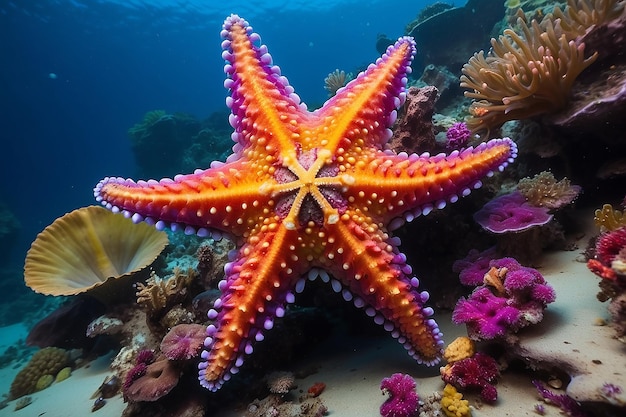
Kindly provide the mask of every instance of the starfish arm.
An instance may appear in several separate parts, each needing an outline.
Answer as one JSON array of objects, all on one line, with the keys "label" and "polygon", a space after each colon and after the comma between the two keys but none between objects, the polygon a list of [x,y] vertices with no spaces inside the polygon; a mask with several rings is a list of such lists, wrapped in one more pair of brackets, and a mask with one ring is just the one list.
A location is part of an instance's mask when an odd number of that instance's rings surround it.
[{"label": "starfish arm", "polygon": [[361,73],[324,104],[317,114],[325,124],[324,141],[329,144],[321,144],[341,156],[342,151],[354,147],[374,147],[381,148],[392,137],[390,128],[398,117],[396,109],[404,103],[406,96],[405,92],[407,81],[407,76],[411,71],[410,65],[416,50],[414,39],[407,37],[402,37],[393,45],[388,48],[385,54]]},{"label": "starfish arm", "polygon": [[398,251],[399,239],[390,237],[386,231],[376,226],[372,219],[356,211],[344,213],[339,222],[329,228],[328,236],[333,238],[326,248],[326,256],[334,266],[328,268],[347,291],[343,291],[344,299],[353,300],[356,307],[364,307],[367,315],[374,317],[374,321],[392,333],[417,361],[430,365],[436,364],[440,360],[443,342],[441,333],[435,321],[430,317],[433,313],[432,308],[423,306],[428,299],[428,292],[417,293],[418,280],[411,275],[411,268],[406,263],[406,257]]},{"label": "starfish arm", "polygon": [[289,242],[295,242],[299,232],[286,229],[283,225],[272,224],[268,229],[250,238],[238,251],[234,260],[225,266],[226,278],[219,284],[222,294],[208,314],[215,324],[207,327],[206,349],[202,354],[203,361],[199,365],[199,378],[202,385],[215,392],[222,384],[238,371],[245,357],[253,352],[252,342],[263,340],[263,332],[272,329],[275,317],[283,317],[285,304],[294,300],[293,288],[303,272],[301,264],[293,252],[286,249],[295,247]]},{"label": "starfish arm", "polygon": [[183,229],[188,233],[209,234],[209,229],[224,231],[236,236],[243,236],[249,228],[267,215],[269,196],[259,192],[264,176],[256,170],[251,162],[237,161],[225,164],[218,164],[207,170],[200,170],[188,175],[178,175],[173,179],[152,180],[135,182],[129,179],[108,177],[99,182],[94,189],[96,200],[115,212],[120,211],[135,222],[144,221],[150,224],[155,224],[159,230],[170,226],[172,230]]},{"label": "starfish arm", "polygon": [[222,46],[224,50],[223,56],[226,60],[225,71],[228,77],[224,85],[231,91],[226,103],[231,110],[230,122],[235,130],[232,138],[236,141],[234,158],[246,153],[251,158],[271,158],[275,160],[280,156],[295,156],[294,140],[298,139],[301,124],[305,123],[309,115],[285,77],[281,75],[280,68],[272,64],[272,59],[265,45],[255,46],[256,42],[260,41],[260,37],[245,20],[235,14],[225,20],[221,34],[224,39]]},{"label": "starfish arm", "polygon": [[476,147],[453,152],[448,155],[442,154],[431,156],[427,154],[419,155],[393,154],[389,152],[377,152],[361,158],[354,164],[352,173],[348,174],[353,182],[349,185],[346,195],[349,201],[368,208],[368,213],[379,219],[388,219],[402,215],[408,221],[421,214],[427,214],[434,208],[442,209],[448,203],[456,202],[460,197],[467,196],[472,190],[480,187],[482,178],[490,176],[495,172],[503,170],[517,156],[517,146],[509,138],[491,140]]}]

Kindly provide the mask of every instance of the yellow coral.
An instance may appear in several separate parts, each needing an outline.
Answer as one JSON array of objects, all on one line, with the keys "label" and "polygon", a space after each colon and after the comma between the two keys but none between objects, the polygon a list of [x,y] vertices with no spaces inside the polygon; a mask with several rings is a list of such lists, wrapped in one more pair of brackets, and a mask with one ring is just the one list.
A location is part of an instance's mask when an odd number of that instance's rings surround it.
[{"label": "yellow coral", "polygon": [[36,391],[40,391],[45,389],[49,387],[54,382],[54,378],[53,376],[49,374],[44,374],[46,375],[43,375],[37,380],[35,388]]},{"label": "yellow coral", "polygon": [[626,226],[626,215],[622,212],[618,210],[614,210],[610,204],[605,204],[601,209],[597,209],[595,212],[594,223],[599,227],[601,232],[611,231]]},{"label": "yellow coral", "polygon": [[38,388],[38,383],[42,377],[55,375],[68,364],[68,356],[65,350],[53,347],[48,347],[36,352],[26,366],[16,376],[11,385],[9,396],[10,400],[16,399],[28,394],[35,392]]},{"label": "yellow coral", "polygon": [[58,372],[55,379],[55,382],[60,382],[66,379],[71,375],[71,371],[72,371],[71,367],[65,367]]},{"label": "yellow coral", "polygon": [[527,177],[522,179],[518,182],[517,189],[526,199],[531,205],[545,207],[552,209],[557,209],[571,203],[577,197],[580,192],[580,186],[572,185],[566,177],[560,181],[556,181],[554,175],[548,171],[544,171],[531,178]]},{"label": "yellow coral", "polygon": [[463,399],[463,395],[457,392],[456,388],[450,384],[446,384],[443,391],[443,396],[441,400],[441,407],[447,417],[471,417],[471,411],[469,407],[469,401]]},{"label": "yellow coral", "polygon": [[464,337],[458,337],[447,346],[444,352],[444,357],[448,363],[455,362],[473,356],[475,352],[475,346],[473,341],[467,337],[463,336]]}]

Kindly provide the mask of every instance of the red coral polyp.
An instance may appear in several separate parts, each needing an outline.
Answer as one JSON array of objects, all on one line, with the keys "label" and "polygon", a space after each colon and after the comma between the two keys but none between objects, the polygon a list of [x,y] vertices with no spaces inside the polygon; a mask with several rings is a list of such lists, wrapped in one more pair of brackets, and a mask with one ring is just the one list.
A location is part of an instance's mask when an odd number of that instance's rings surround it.
[{"label": "red coral polyp", "polygon": [[609,266],[611,263],[618,255],[622,249],[626,248],[626,227],[622,227],[618,229],[604,233],[598,239],[596,243],[596,259],[605,266]]}]

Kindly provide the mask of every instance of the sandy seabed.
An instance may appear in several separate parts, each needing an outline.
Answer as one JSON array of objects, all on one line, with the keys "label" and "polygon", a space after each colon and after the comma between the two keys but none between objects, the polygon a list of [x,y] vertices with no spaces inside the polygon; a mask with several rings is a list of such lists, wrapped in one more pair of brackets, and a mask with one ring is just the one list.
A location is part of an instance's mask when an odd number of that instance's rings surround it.
[{"label": "sandy seabed", "polygon": [[[557,300],[549,305],[542,323],[519,332],[519,342],[508,347],[509,351],[534,366],[544,369],[552,368],[570,375],[571,381],[567,387],[567,393],[577,400],[607,402],[601,395],[602,384],[611,383],[623,388],[621,393],[613,399],[624,406],[626,399],[626,345],[615,339],[613,329],[598,324],[608,318],[606,304],[597,301],[598,279],[587,269],[581,254],[590,235],[585,235],[577,243],[579,249],[572,251],[546,253],[537,268],[556,291]],[[305,390],[316,382],[325,382],[326,388],[320,397],[327,406],[330,416],[352,417],[379,416],[378,408],[385,399],[379,387],[381,379],[397,372],[408,373],[416,379],[418,392],[422,398],[444,387],[437,367],[429,368],[418,365],[406,353],[403,347],[391,338],[363,339],[339,335],[321,344],[311,356],[301,359],[318,367],[318,372],[296,382],[299,390]],[[111,372],[109,366],[112,356],[108,355],[92,362],[88,366],[74,370],[70,378],[31,395],[33,403],[15,412],[15,401],[11,401],[6,408],[0,410],[0,416],[55,417],[120,416],[126,405],[120,395],[111,398],[103,408],[92,413],[92,395]],[[533,406],[543,403],[545,407],[545,416],[563,416],[558,408],[542,402],[531,382],[532,377],[528,372],[505,370],[497,382],[498,400],[494,405],[482,404],[476,395],[468,395],[474,417],[537,416]],[[26,336],[28,330],[19,324],[0,329],[0,347],[2,351],[16,341]],[[438,314],[436,318],[448,343],[465,332],[465,327],[451,325],[450,315]],[[10,368],[0,369],[0,393],[8,393],[12,379],[20,369]],[[217,417],[244,416],[245,410],[230,410],[217,411]]]}]

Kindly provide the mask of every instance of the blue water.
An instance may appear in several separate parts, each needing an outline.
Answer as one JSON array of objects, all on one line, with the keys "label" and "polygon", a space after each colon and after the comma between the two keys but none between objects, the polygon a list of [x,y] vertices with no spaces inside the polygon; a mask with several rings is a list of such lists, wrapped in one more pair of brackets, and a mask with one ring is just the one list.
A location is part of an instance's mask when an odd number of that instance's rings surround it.
[{"label": "blue water", "polygon": [[201,119],[224,107],[223,68],[219,34],[224,17],[237,12],[250,22],[305,102],[318,104],[327,98],[322,82],[327,74],[337,68],[349,71],[373,61],[377,56],[375,45],[377,33],[383,33],[393,38],[401,35],[405,27],[430,0],[368,1],[368,7],[358,6],[361,1],[164,1],[106,1],[94,0],[4,1],[0,4],[0,133],[2,154],[0,197],[19,218],[22,227],[11,253],[10,263],[21,268],[25,254],[36,234],[58,217],[78,207],[93,204],[92,188],[102,177],[110,175],[135,176],[134,159],[126,131],[149,110],[160,109],[190,113]]}]

